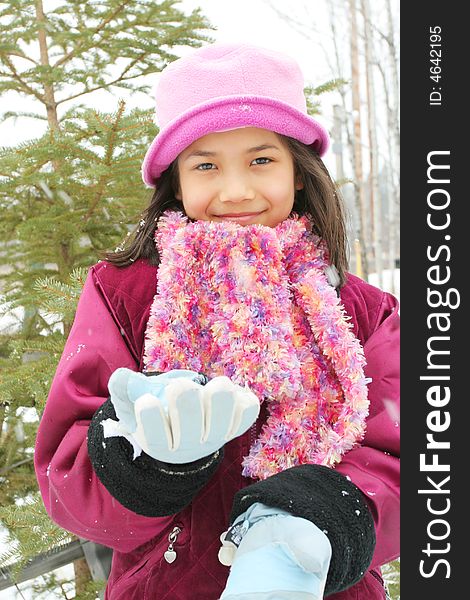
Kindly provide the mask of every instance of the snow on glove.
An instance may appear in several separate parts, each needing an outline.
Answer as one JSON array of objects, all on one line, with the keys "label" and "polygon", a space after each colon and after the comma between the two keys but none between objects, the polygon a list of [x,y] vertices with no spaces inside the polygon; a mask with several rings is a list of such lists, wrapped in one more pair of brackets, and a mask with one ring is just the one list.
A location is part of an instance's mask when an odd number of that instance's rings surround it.
[{"label": "snow on glove", "polygon": [[108,419],[103,421],[104,437],[124,436],[134,447],[134,459],[143,451],[159,461],[176,464],[189,463],[214,453],[229,441],[245,432],[258,417],[260,406],[258,398],[248,389],[235,384],[226,376],[215,377],[207,383],[206,377],[193,371],[178,369],[150,377],[125,368],[118,368],[110,377],[108,387],[118,420]]},{"label": "snow on glove", "polygon": [[220,600],[322,600],[331,556],[331,545],[326,535],[310,521],[275,508],[271,508],[256,502],[244,513],[237,518],[231,528],[221,536],[222,547],[219,553],[219,560],[226,565],[232,564],[226,586]]}]

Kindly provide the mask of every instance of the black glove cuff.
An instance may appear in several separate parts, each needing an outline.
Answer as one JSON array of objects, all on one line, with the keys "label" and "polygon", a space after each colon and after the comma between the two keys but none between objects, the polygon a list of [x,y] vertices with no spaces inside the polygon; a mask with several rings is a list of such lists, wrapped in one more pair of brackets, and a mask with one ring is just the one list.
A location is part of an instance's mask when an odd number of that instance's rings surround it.
[{"label": "black glove cuff", "polygon": [[93,416],[88,432],[88,453],[95,473],[111,495],[125,507],[134,512],[148,517],[165,516],[178,513],[189,504],[193,498],[214,474],[223,458],[223,448],[209,456],[190,463],[182,464],[171,464],[156,460],[144,452],[134,460],[132,445],[121,436],[104,438],[102,422],[109,418],[116,420],[116,414],[112,403],[109,398]]},{"label": "black glove cuff", "polygon": [[259,502],[269,506],[282,509],[294,515],[310,520],[327,535],[332,547],[332,556],[325,591],[327,595],[347,589],[361,579],[371,562],[375,546],[375,531],[373,518],[362,492],[344,476],[333,469],[318,465],[305,464],[290,468],[266,479],[247,486],[236,493],[230,518],[230,524],[253,504]]}]

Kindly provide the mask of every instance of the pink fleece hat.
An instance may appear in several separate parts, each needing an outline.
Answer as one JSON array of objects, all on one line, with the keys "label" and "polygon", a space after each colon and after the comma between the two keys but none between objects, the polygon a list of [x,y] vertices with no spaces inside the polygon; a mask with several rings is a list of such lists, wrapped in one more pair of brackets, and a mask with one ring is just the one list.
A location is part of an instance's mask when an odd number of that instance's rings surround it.
[{"label": "pink fleece hat", "polygon": [[324,155],[329,145],[329,136],[324,127],[307,114],[303,75],[298,64],[287,55],[250,44],[217,43],[197,49],[188,55],[169,64],[161,73],[156,90],[156,119],[160,130],[147,151],[142,167],[143,180],[149,187],[154,187],[160,175],[181,152],[196,140],[207,134],[245,127],[258,127],[291,137],[315,148],[320,156]]}]

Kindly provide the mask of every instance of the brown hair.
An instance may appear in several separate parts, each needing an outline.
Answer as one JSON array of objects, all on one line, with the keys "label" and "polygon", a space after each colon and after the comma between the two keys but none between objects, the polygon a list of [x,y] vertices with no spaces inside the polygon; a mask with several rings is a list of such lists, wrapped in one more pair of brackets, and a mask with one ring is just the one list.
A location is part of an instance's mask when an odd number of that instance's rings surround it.
[{"label": "brown hair", "polygon": [[[313,149],[298,141],[284,136],[280,136],[287,146],[293,158],[296,180],[302,182],[303,189],[296,191],[293,211],[300,215],[309,214],[313,220],[315,233],[324,240],[329,250],[330,262],[337,268],[341,286],[345,280],[345,273],[348,267],[346,230],[344,215],[343,201],[322,160]],[[121,250],[105,253],[104,258],[114,265],[122,267],[128,266],[140,258],[144,258],[154,265],[158,265],[159,258],[154,239],[154,233],[159,219],[166,210],[183,211],[182,203],[175,198],[178,187],[178,174],[176,159],[160,176],[157,187],[151,198],[147,209],[143,212],[140,223],[129,236]]]},{"label": "brown hair", "polygon": [[337,187],[331,178],[327,169],[320,157],[312,148],[292,138],[284,137],[286,143],[294,160],[295,177],[302,182],[304,188],[296,192],[293,211],[300,215],[310,215],[313,221],[315,233],[324,240],[329,252],[329,262],[337,268],[340,281],[340,286],[344,284],[346,272],[348,268],[348,250],[344,206],[343,200]]}]

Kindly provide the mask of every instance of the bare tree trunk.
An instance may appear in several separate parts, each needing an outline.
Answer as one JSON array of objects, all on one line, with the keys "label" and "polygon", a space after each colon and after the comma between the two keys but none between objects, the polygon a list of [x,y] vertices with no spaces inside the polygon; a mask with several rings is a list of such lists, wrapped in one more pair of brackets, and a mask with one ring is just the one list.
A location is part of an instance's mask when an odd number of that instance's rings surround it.
[{"label": "bare tree trunk", "polygon": [[333,108],[334,117],[332,135],[334,141],[332,150],[335,155],[336,171],[336,179],[340,181],[344,180],[344,171],[343,148],[343,133],[342,135],[344,117],[342,107],[338,105],[334,105]]},{"label": "bare tree trunk", "polygon": [[[394,171],[394,167],[396,160],[396,156],[392,139],[392,133],[386,136],[387,155],[384,155],[384,159],[387,165],[386,172],[387,204],[387,235],[388,239],[386,264],[392,274],[390,291],[395,294],[395,286],[393,273],[395,269],[395,260],[398,255],[398,245],[397,241],[398,221],[397,199],[399,198],[398,181],[397,175]],[[397,118],[390,104],[390,96],[389,85],[384,71],[380,63],[376,62],[382,77],[383,87],[384,91],[387,117],[387,131],[391,132],[394,127],[394,120]]]},{"label": "bare tree trunk", "polygon": [[393,141],[392,174],[393,187],[395,192],[390,203],[390,209],[392,213],[393,220],[390,225],[393,227],[393,244],[391,247],[394,258],[399,256],[400,242],[399,216],[400,198],[399,168],[400,162],[400,116],[398,64],[397,54],[397,50],[395,42],[395,33],[390,0],[385,0],[387,15],[387,21],[388,29],[387,36],[389,52],[389,61],[392,78],[392,93],[391,97],[392,117],[389,126]]},{"label": "bare tree trunk", "polygon": [[379,287],[383,287],[382,274],[383,269],[382,262],[382,210],[378,180],[378,152],[377,135],[376,131],[377,127],[375,97],[374,72],[373,73],[374,57],[373,38],[372,29],[370,23],[370,11],[369,0],[361,0],[361,7],[363,15],[365,28],[364,44],[365,56],[366,73],[368,116],[369,160],[370,170],[369,201],[371,227],[372,253],[374,261],[374,270],[377,274]]},{"label": "bare tree trunk", "polygon": [[73,564],[75,579],[75,595],[77,596],[81,595],[85,593],[87,584],[92,580],[91,574],[87,563],[85,558],[81,558],[74,561]]},{"label": "bare tree trunk", "polygon": [[356,10],[356,4],[355,0],[349,0],[351,27],[351,63],[352,85],[353,130],[353,148],[354,146],[353,159],[354,176],[356,191],[356,201],[359,217],[359,239],[361,247],[362,266],[364,277],[367,279],[369,271],[368,265],[367,240],[367,222],[365,205],[364,190],[362,155],[362,143],[360,93],[359,84],[359,63],[358,40]]},{"label": "bare tree trunk", "polygon": [[397,51],[395,43],[395,35],[391,7],[390,0],[385,0],[385,2],[387,13],[387,23],[388,29],[387,36],[387,40],[389,51],[389,60],[392,77],[392,109],[396,117],[394,120],[392,129],[394,144],[394,153],[396,157],[398,166],[400,155],[400,130],[399,126],[400,122],[399,117],[399,85],[398,68]]},{"label": "bare tree trunk", "polygon": [[[399,176],[400,160],[400,135],[398,63],[397,50],[395,42],[395,33],[390,0],[385,0],[384,4],[386,13],[387,25],[387,33],[375,29],[385,44],[385,52],[381,55],[386,57],[386,68],[383,61],[377,61],[377,67],[381,75],[385,97],[387,112],[387,150],[388,154],[385,158],[387,165],[388,213],[387,217],[388,221],[389,251],[387,263],[393,274],[396,267],[396,260],[399,256],[399,236],[400,180]],[[395,291],[393,280],[391,291]]]},{"label": "bare tree trunk", "polygon": [[[44,9],[43,0],[35,0],[36,16],[38,24],[38,40],[40,52],[40,61],[42,66],[49,68],[50,64],[47,33],[47,18]],[[49,128],[51,132],[58,132],[60,128],[58,116],[54,85],[46,82],[44,85],[44,100]],[[69,273],[73,260],[69,243],[61,243],[57,254],[58,258],[59,272],[63,279],[63,274]],[[60,166],[61,157],[54,157],[51,162],[54,170],[58,170]]]},{"label": "bare tree trunk", "polygon": [[386,172],[386,179],[388,200],[387,221],[389,225],[387,229],[388,235],[388,241],[386,259],[386,267],[390,273],[390,283],[389,290],[392,294],[396,292],[395,285],[395,277],[396,237],[396,230],[399,224],[396,222],[395,207],[394,188],[391,170],[388,166]]},{"label": "bare tree trunk", "polygon": [[[353,251],[350,256],[351,266],[356,274],[362,277],[362,261],[358,259],[358,240],[360,236],[360,217],[358,207],[356,186],[353,186],[352,202],[349,194],[343,194],[345,202],[349,222],[347,224],[349,246]],[[345,130],[347,148],[352,162],[354,158],[354,146],[349,119],[345,117],[351,113],[351,111],[347,104],[347,94],[344,88],[340,87],[338,90],[341,100],[341,106],[334,106],[335,129],[338,141],[342,139],[342,131]],[[344,61],[341,60],[338,46],[337,17],[334,2],[327,2],[326,5],[328,11],[334,51],[334,65],[331,65],[329,56],[327,59],[333,73],[340,79],[344,79],[343,67]],[[344,177],[342,147],[340,158],[337,154],[337,167],[336,176],[339,180]]]},{"label": "bare tree trunk", "polygon": [[[36,0],[36,16],[38,23],[38,39],[40,50],[40,58],[42,66],[50,66],[49,59],[49,54],[47,45],[46,24],[46,18],[44,12],[42,0]],[[44,96],[48,122],[49,126],[52,130],[59,130],[59,124],[57,112],[57,106],[55,98],[54,89],[53,85],[46,83],[44,86]]]}]

